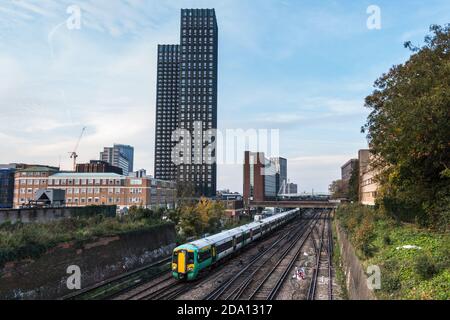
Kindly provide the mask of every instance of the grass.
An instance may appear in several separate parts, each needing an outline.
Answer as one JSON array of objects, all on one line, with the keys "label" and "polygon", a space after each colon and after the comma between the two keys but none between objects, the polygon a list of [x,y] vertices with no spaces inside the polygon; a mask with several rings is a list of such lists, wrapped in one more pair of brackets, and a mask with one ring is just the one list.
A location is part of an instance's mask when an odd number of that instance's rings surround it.
[{"label": "grass", "polygon": [[[450,299],[450,235],[420,228],[413,224],[397,223],[376,209],[353,205],[346,205],[339,208],[337,212],[337,217],[348,234],[357,251],[357,253],[365,268],[370,265],[378,265],[381,269],[382,288],[374,291],[379,299],[433,299],[446,300]],[[406,245],[416,246],[422,249],[402,249]]]},{"label": "grass", "polygon": [[348,300],[348,293],[346,285],[346,279],[345,274],[342,268],[340,247],[339,244],[337,236],[337,232],[335,222],[333,218],[333,225],[332,223],[333,231],[333,255],[332,259],[333,261],[333,265],[335,272],[336,279],[342,291],[341,294],[341,298],[344,300]]},{"label": "grass", "polygon": [[120,218],[112,217],[106,217],[100,215],[96,216],[72,218],[54,221],[49,223],[34,223],[30,224],[16,223],[17,224],[5,223],[0,225],[0,267],[9,261],[19,260],[29,258],[37,258],[48,250],[56,246],[61,243],[74,241],[76,245],[80,245],[84,242],[100,237],[107,236],[111,236],[136,231],[142,231],[149,230],[165,223],[161,220],[132,215]]}]

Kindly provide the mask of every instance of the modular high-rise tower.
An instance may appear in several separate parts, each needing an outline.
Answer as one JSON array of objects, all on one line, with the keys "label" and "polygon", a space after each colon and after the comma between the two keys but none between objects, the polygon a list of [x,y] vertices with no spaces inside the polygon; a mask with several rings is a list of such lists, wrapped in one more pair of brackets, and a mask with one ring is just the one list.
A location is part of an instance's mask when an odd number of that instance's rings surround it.
[{"label": "modular high-rise tower", "polygon": [[179,93],[179,45],[158,45],[158,63],[157,86],[157,92],[155,140],[155,179],[177,181],[177,168],[171,159],[171,154],[176,142],[171,141],[172,132],[178,128],[178,115],[179,109],[178,105]]},{"label": "modular high-rise tower", "polygon": [[[216,192],[217,168],[215,160],[215,152],[207,152],[205,148],[215,142],[215,131],[217,127],[217,83],[218,53],[218,28],[214,9],[181,9],[180,46],[159,46],[158,66],[156,134],[155,175],[156,179],[175,180],[182,184],[191,185],[195,190],[197,195],[214,196]],[[172,136],[162,128],[171,128],[176,121],[177,129],[189,132],[191,138],[183,141],[189,144],[179,151],[183,154],[184,160],[180,163],[174,163],[172,150],[179,141],[172,141]],[[172,70],[172,66],[167,65],[170,56],[168,48],[178,48],[178,78],[176,82],[173,75],[169,75],[168,69]],[[164,116],[164,112],[169,112],[172,108],[176,108],[178,113]],[[177,92],[177,99],[173,99],[167,92]],[[162,57],[166,58],[167,62],[160,63]],[[165,48],[161,56],[161,48]]]}]

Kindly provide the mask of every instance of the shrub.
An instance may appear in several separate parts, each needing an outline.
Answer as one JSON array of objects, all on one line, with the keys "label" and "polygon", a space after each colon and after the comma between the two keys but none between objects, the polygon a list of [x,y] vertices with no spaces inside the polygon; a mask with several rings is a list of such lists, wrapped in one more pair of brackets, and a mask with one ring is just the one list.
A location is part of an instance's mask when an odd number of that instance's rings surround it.
[{"label": "shrub", "polygon": [[384,264],[381,269],[381,289],[386,292],[391,293],[393,293],[401,289],[401,281],[398,272],[398,263],[394,260],[387,260]]},{"label": "shrub", "polygon": [[439,272],[438,267],[435,263],[432,258],[427,255],[423,254],[419,256],[418,256],[415,262],[415,270],[420,276],[423,280],[427,280],[430,279]]}]

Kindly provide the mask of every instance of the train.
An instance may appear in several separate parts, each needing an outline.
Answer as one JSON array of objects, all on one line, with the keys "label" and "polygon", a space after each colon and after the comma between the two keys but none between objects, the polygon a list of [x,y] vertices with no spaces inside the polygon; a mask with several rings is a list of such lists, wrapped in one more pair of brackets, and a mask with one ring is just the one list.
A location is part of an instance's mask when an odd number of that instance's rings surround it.
[{"label": "train", "polygon": [[173,277],[178,280],[192,281],[198,278],[201,273],[220,263],[225,258],[230,256],[249,244],[259,239],[284,224],[298,216],[300,211],[299,209],[294,209],[254,222],[204,238],[176,247],[173,251],[171,268]]}]

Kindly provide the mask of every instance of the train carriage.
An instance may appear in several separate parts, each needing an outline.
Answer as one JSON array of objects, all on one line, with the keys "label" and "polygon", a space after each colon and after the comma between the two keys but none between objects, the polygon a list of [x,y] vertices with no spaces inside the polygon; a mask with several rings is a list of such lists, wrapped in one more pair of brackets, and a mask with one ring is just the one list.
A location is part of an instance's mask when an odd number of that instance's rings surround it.
[{"label": "train carriage", "polygon": [[180,246],[174,249],[172,261],[172,274],[177,279],[190,281],[196,279],[201,271],[209,268],[213,265],[218,263],[224,258],[239,250],[243,247],[256,240],[292,219],[299,213],[299,209],[295,209],[284,213],[278,214],[274,216],[236,228],[219,233],[215,235],[194,241]]}]

